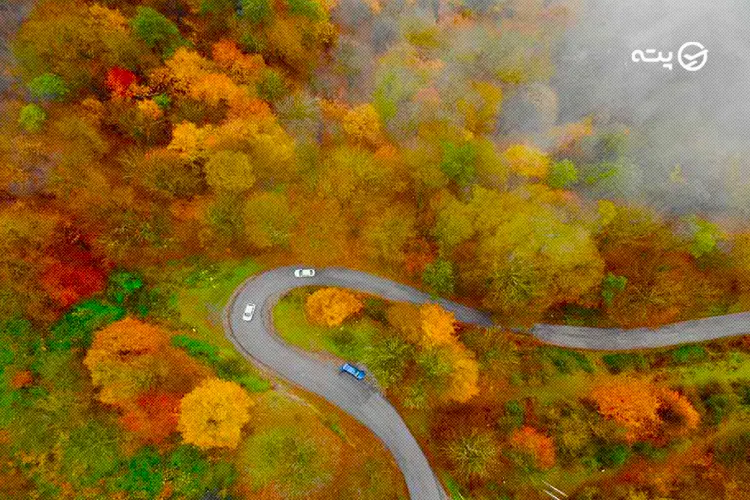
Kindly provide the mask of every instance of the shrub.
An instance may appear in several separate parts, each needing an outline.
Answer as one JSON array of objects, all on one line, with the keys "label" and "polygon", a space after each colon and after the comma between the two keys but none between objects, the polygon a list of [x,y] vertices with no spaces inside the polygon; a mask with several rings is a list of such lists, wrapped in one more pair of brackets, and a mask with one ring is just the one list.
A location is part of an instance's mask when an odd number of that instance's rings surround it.
[{"label": "shrub", "polygon": [[615,444],[611,445],[603,445],[598,448],[596,454],[596,459],[601,466],[610,467],[618,467],[624,464],[630,454],[629,448],[623,444]]},{"label": "shrub", "polygon": [[41,128],[47,117],[45,111],[39,106],[35,104],[28,104],[21,109],[18,122],[27,132],[38,132]]},{"label": "shrub", "polygon": [[733,382],[732,387],[734,391],[737,395],[739,399],[739,403],[745,406],[750,406],[750,381],[746,380]]},{"label": "shrub", "polygon": [[439,259],[426,265],[422,277],[423,283],[429,288],[431,292],[437,295],[448,296],[452,295],[454,291],[454,275],[453,266],[451,262],[443,259]]},{"label": "shrub", "polygon": [[504,414],[498,421],[499,426],[505,433],[519,428],[524,424],[525,414],[523,407],[519,401],[515,400],[509,400],[504,407]]},{"label": "shrub", "polygon": [[32,97],[36,99],[51,101],[58,100],[62,100],[69,90],[61,77],[51,73],[45,73],[33,79],[28,85]]},{"label": "shrub", "polygon": [[497,458],[497,446],[493,438],[492,434],[484,432],[473,432],[467,435],[461,436],[454,440],[448,445],[446,453],[449,459],[455,466],[460,475],[467,479],[488,477],[496,462]]},{"label": "shrub", "polygon": [[573,162],[569,160],[565,160],[555,163],[551,166],[548,179],[548,183],[551,187],[559,189],[565,189],[577,183],[578,179],[578,172]]},{"label": "shrub", "polygon": [[750,432],[746,432],[736,433],[723,438],[713,445],[716,458],[719,462],[726,466],[741,464],[746,464],[750,458]]},{"label": "shrub", "polygon": [[566,374],[573,373],[577,368],[591,374],[594,370],[591,361],[583,354],[572,350],[549,346],[543,346],[538,349],[542,357],[550,361],[560,373]]},{"label": "shrub", "polygon": [[218,349],[214,346],[206,342],[183,335],[174,335],[171,339],[171,343],[176,347],[178,347],[186,351],[192,357],[205,361],[209,364],[214,365],[220,361],[218,354]]},{"label": "shrub", "polygon": [[672,350],[670,354],[671,359],[674,364],[686,364],[699,362],[707,359],[708,353],[704,347],[697,345],[683,345]]},{"label": "shrub", "polygon": [[607,367],[608,371],[613,374],[618,374],[628,369],[639,370],[647,369],[649,365],[647,360],[642,354],[636,353],[613,353],[602,355],[601,359]]},{"label": "shrub", "polygon": [[533,428],[528,425],[514,431],[510,438],[509,443],[512,449],[516,452],[513,457],[516,463],[524,469],[529,470],[536,469],[543,470],[551,468],[555,463],[555,447],[552,439]]},{"label": "shrub", "polygon": [[730,395],[723,393],[709,395],[704,401],[704,404],[708,412],[710,421],[715,425],[719,424],[734,410],[734,402]]}]

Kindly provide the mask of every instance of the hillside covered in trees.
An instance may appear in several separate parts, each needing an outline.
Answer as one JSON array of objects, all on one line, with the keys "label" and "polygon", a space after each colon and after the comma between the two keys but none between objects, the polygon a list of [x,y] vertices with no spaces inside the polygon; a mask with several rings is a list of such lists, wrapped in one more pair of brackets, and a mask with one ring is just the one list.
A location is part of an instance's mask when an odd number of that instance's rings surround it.
[{"label": "hillside covered in trees", "polygon": [[[486,310],[504,327],[525,328],[539,321],[594,326],[647,326],[750,309],[750,229],[744,221],[702,213],[661,213],[630,196],[639,171],[631,149],[643,137],[628,124],[592,116],[576,122],[561,122],[554,87],[556,45],[576,17],[575,3],[534,0],[37,0],[10,42],[14,64],[2,72],[0,120],[0,496],[14,498],[280,498],[399,498],[405,495],[403,480],[383,448],[346,416],[256,372],[224,339],[218,317],[231,290],[248,274],[279,264],[335,265],[368,270]],[[440,308],[361,307],[330,292],[305,313],[315,324],[316,311],[338,325],[354,312],[391,333],[380,347],[402,351],[413,379],[392,395],[400,408],[417,415],[410,423],[421,440],[455,444],[431,452],[467,494],[486,499],[528,493],[528,484],[502,489],[483,471],[498,461],[531,473],[586,459],[591,467],[637,460],[680,460],[679,467],[710,467],[705,490],[619,488],[609,498],[705,498],[709,490],[738,499],[744,486],[720,482],[731,470],[747,478],[747,405],[747,386],[735,381],[693,380],[688,391],[639,377],[666,363],[659,354],[644,362],[640,353],[591,362],[586,356],[548,351],[497,332],[460,332]],[[602,382],[575,396],[575,407],[551,406],[542,411],[532,401],[540,383],[502,393],[509,380],[544,377],[528,368],[548,362],[563,374],[579,369]],[[451,420],[473,412],[487,399],[486,425],[502,425],[508,440],[491,433],[441,434]],[[705,442],[705,464],[684,450],[703,425],[719,426],[719,443]],[[745,373],[745,343],[700,351],[725,361]],[[507,446],[518,452],[503,462],[495,447]],[[478,466],[464,455],[489,450]],[[545,431],[560,424],[570,430],[554,437]],[[641,482],[636,466],[621,481]],[[625,406],[621,393],[640,396]],[[611,378],[629,369],[633,379]],[[345,306],[328,312],[331,301]]]}]

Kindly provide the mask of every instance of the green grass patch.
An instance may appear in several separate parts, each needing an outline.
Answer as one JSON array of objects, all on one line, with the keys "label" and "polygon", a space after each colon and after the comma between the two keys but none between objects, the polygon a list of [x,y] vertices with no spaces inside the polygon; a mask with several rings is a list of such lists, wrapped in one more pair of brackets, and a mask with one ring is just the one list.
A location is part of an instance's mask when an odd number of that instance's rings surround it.
[{"label": "green grass patch", "polygon": [[317,352],[322,352],[326,350],[324,343],[324,339],[330,329],[325,327],[310,324],[307,320],[301,300],[301,299],[294,295],[289,295],[281,299],[274,307],[273,314],[275,327],[281,337],[288,343],[306,350]]}]

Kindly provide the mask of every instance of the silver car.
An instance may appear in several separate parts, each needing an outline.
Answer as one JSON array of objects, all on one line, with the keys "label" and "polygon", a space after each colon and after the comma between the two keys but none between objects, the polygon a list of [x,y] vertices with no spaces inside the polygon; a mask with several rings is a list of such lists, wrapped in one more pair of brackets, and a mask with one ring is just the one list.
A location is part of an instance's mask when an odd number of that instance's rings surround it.
[{"label": "silver car", "polygon": [[244,311],[243,316],[243,320],[247,321],[251,321],[252,320],[256,305],[252,303],[248,303]]},{"label": "silver car", "polygon": [[313,269],[298,269],[294,271],[294,276],[298,278],[314,277],[315,275],[315,270]]}]

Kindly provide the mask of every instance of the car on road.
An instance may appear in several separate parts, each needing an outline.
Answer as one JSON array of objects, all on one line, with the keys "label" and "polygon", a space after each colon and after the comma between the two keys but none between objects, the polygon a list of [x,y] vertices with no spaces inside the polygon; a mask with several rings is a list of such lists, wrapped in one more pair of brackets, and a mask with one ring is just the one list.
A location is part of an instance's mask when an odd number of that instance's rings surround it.
[{"label": "car on road", "polygon": [[315,270],[313,269],[298,269],[294,271],[294,273],[295,277],[300,278],[310,277],[314,277],[315,275]]},{"label": "car on road", "polygon": [[358,380],[364,379],[366,375],[365,371],[364,371],[349,363],[346,363],[340,367],[340,372],[345,373],[343,372],[350,374]]},{"label": "car on road", "polygon": [[243,315],[243,320],[247,321],[251,321],[252,320],[256,305],[252,303],[248,303],[245,308]]}]

